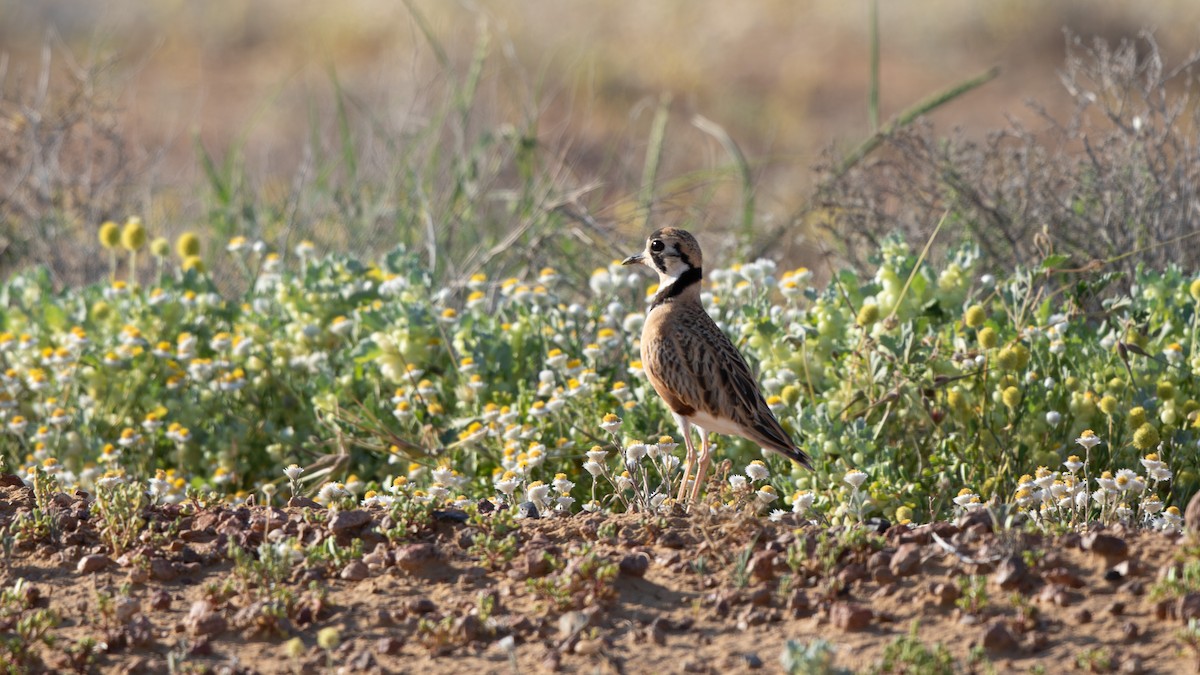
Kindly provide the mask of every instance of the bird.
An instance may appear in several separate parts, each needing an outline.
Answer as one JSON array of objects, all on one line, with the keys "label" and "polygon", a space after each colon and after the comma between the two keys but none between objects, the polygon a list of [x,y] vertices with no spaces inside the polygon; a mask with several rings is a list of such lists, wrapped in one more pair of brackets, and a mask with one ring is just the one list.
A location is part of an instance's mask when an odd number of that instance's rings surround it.
[{"label": "bird", "polygon": [[[811,459],[797,446],[770,409],[744,357],[706,311],[700,297],[703,274],[701,247],[693,235],[683,228],[667,227],[656,230],[646,240],[643,251],[623,259],[622,265],[643,265],[657,272],[660,284],[650,303],[643,326],[640,347],[643,368],[652,387],[670,409],[683,437],[687,453],[677,503],[695,503],[703,486],[711,460],[710,433],[740,436],[811,469]],[[701,451],[697,458],[691,432],[693,425],[701,431]],[[686,489],[695,463],[696,478],[689,496]]]}]

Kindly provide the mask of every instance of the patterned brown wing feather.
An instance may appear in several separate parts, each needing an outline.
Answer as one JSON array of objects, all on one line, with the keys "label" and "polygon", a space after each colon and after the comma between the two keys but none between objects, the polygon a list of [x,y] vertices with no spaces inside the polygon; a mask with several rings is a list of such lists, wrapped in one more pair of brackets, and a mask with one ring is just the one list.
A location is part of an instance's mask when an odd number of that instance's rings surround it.
[{"label": "patterned brown wing feather", "polygon": [[673,411],[687,417],[699,411],[719,420],[727,421],[737,428],[737,434],[809,467],[809,458],[796,447],[767,405],[749,368],[739,351],[698,304],[680,303],[658,311],[650,319],[657,325],[643,334],[643,362],[652,385]]}]

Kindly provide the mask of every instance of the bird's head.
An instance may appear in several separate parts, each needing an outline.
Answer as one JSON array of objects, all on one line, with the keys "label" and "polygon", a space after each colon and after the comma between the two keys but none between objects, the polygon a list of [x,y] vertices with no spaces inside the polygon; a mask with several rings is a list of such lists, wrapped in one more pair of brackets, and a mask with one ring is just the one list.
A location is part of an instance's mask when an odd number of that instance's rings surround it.
[{"label": "bird's head", "polygon": [[699,272],[702,268],[702,255],[700,247],[695,238],[687,231],[679,228],[667,227],[655,231],[647,238],[644,250],[625,259],[623,265],[641,264],[654,270],[659,275],[660,285],[665,288],[673,283],[686,273],[693,270]]}]

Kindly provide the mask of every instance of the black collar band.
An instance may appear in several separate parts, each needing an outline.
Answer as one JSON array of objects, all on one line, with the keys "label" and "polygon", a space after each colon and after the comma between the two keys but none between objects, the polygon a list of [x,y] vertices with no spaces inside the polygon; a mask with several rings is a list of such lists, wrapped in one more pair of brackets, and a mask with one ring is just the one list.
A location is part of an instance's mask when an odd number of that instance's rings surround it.
[{"label": "black collar band", "polygon": [[703,275],[701,268],[690,268],[682,274],[671,284],[665,288],[661,289],[655,296],[651,305],[650,310],[681,294],[684,290],[693,285],[701,282]]}]

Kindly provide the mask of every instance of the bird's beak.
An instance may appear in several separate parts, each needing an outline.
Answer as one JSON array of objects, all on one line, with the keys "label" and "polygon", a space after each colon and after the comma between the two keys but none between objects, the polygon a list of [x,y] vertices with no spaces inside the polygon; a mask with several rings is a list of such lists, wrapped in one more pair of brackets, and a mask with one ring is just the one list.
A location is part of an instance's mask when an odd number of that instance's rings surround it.
[{"label": "bird's beak", "polygon": [[640,253],[628,257],[622,261],[621,265],[642,264],[644,259],[644,254]]}]

